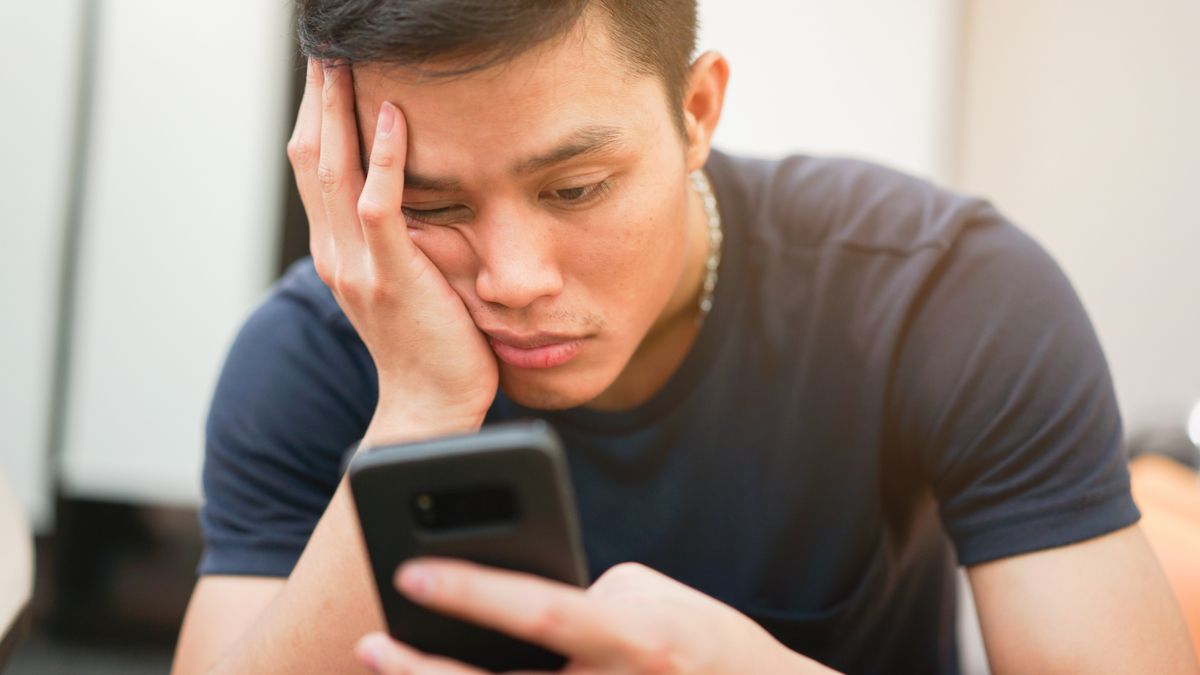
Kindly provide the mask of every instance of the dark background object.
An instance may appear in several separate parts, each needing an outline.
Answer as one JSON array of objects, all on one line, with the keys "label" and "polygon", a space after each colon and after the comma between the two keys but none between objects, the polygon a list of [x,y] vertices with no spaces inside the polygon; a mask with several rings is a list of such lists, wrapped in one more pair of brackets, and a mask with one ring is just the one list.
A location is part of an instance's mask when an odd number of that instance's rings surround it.
[{"label": "dark background object", "polygon": [[[308,229],[307,218],[289,165],[285,172],[284,201],[285,199],[279,262],[280,274],[293,262],[309,254]],[[295,55],[295,66],[291,83],[291,110],[298,110],[305,86],[306,70],[306,61],[300,54],[297,45]]]}]

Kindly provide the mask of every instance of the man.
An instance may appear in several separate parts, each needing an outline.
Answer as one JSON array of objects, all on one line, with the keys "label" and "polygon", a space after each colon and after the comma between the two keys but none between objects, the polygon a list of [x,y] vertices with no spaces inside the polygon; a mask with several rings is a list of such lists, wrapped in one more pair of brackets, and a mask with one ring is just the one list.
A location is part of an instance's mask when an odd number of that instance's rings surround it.
[{"label": "man", "polygon": [[384,673],[467,673],[467,667],[386,639],[351,501],[338,471],[346,448],[476,429],[485,422],[540,415],[565,441],[594,582],[586,591],[455,561],[419,560],[400,568],[396,584],[417,602],[560,650],[574,672],[954,672],[952,544],[969,574],[996,672],[1196,672],[1179,611],[1137,526],[1110,379],[1093,331],[1064,277],[1038,247],[986,204],[868,164],[805,158],[763,163],[710,152],[729,73],[724,58],[709,52],[694,60],[695,5],[689,0],[306,0],[300,6],[302,43],[314,61],[289,151],[311,227],[312,261],[294,266],[244,328],[229,356],[209,417],[203,520],[208,546],[177,651],[177,672],[344,672],[365,665]]}]

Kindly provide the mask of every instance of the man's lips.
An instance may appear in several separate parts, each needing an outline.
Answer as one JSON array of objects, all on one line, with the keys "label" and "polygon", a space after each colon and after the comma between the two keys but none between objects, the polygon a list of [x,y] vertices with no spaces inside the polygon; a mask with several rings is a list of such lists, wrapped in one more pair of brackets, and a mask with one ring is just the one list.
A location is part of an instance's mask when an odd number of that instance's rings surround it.
[{"label": "man's lips", "polygon": [[503,331],[483,331],[487,334],[489,344],[498,358],[507,364],[518,368],[537,369],[545,369],[565,364],[578,354],[586,336],[546,333],[519,335]]}]

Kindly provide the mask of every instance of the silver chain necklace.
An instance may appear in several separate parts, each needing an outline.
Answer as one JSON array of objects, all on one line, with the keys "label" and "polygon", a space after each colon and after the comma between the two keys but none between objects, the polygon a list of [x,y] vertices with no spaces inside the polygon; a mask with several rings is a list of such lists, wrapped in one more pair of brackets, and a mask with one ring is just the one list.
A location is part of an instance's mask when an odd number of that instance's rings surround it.
[{"label": "silver chain necklace", "polygon": [[714,294],[718,278],[718,271],[721,259],[721,252],[723,237],[721,226],[721,219],[716,199],[707,176],[702,169],[690,173],[691,184],[701,197],[707,219],[709,243],[709,250],[705,265],[705,274],[702,291],[699,302],[699,314],[696,325],[702,324],[712,308]]}]

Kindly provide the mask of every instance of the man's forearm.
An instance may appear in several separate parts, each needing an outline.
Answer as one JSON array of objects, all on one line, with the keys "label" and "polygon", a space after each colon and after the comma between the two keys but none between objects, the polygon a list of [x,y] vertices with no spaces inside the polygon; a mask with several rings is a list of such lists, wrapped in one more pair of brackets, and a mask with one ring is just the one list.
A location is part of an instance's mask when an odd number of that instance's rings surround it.
[{"label": "man's forearm", "polygon": [[347,483],[342,481],[313,533],[304,552],[280,593],[211,672],[216,673],[327,672],[358,672],[352,653],[353,644],[364,632],[383,629],[383,621],[375,599],[370,568],[362,548],[354,507]]},{"label": "man's forearm", "polygon": [[[365,633],[384,629],[384,620],[378,604],[370,564],[365,552],[353,500],[347,482],[343,479],[313,532],[303,554],[279,594],[213,669],[213,673],[330,672],[362,672],[353,655],[354,644]],[[363,446],[389,441],[412,440],[443,434],[471,430],[458,423],[406,423],[381,412],[375,417],[394,420],[390,423],[373,422]]]}]

